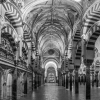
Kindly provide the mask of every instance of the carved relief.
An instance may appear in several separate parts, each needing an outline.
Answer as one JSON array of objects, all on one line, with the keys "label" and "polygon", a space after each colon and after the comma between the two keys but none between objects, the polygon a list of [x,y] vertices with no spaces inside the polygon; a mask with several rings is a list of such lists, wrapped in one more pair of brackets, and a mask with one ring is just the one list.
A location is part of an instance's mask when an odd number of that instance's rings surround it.
[{"label": "carved relief", "polygon": [[11,46],[9,41],[5,38],[1,38],[1,46],[2,50],[1,48],[0,53],[1,56],[11,60],[13,60],[13,53],[12,46]]}]

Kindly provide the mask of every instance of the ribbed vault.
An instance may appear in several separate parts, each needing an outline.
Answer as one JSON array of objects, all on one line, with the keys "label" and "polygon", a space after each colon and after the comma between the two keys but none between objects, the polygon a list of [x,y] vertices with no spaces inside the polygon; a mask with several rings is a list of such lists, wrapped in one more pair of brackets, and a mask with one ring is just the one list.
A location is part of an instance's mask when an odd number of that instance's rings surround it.
[{"label": "ribbed vault", "polygon": [[33,37],[32,41],[34,41],[37,51],[39,51],[39,55],[41,56],[42,61],[44,61],[46,59],[57,59],[58,62],[61,62],[62,58],[65,54],[65,52],[68,48],[68,45],[69,41],[68,37],[72,35],[73,27],[76,21],[80,19],[82,14],[81,7],[81,5],[77,2],[73,0],[34,0],[30,2],[26,0],[25,5],[26,3],[26,5],[23,10],[23,19],[30,27],[32,33],[31,36]]}]

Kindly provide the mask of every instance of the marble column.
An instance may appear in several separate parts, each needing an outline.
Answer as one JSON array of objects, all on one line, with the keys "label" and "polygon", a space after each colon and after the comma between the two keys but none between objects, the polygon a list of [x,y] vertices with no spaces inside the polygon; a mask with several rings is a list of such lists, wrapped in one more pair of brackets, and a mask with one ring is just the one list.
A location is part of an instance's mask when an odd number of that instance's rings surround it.
[{"label": "marble column", "polygon": [[17,100],[17,67],[14,71],[14,74],[12,78],[13,82],[12,80],[12,100]]},{"label": "marble column", "polygon": [[60,86],[60,72],[58,70],[58,86]]},{"label": "marble column", "polygon": [[82,78],[81,80],[82,75],[80,73],[80,86],[82,83]]},{"label": "marble column", "polygon": [[34,89],[37,89],[37,74],[35,73],[34,85]]},{"label": "marble column", "polygon": [[39,74],[37,77],[37,87],[39,87]]},{"label": "marble column", "polygon": [[33,88],[34,86],[33,87],[34,82],[33,77],[34,79],[33,73],[32,75],[32,90],[33,92]]},{"label": "marble column", "polygon": [[64,75],[64,88],[65,86],[65,73]]},{"label": "marble column", "polygon": [[70,91],[72,91],[72,72],[70,72]]},{"label": "marble column", "polygon": [[38,82],[39,85],[37,86],[40,86],[40,74],[39,77],[39,84]]},{"label": "marble column", "polygon": [[91,99],[91,89],[90,76],[90,66],[92,65],[92,61],[88,59],[86,63],[87,67],[86,68],[86,99],[89,100]]},{"label": "marble column", "polygon": [[42,74],[40,77],[40,87],[42,84]]},{"label": "marble column", "polygon": [[68,72],[66,72],[66,89],[68,89]]},{"label": "marble column", "polygon": [[94,73],[92,71],[92,87],[94,87]]},{"label": "marble column", "polygon": [[39,76],[39,88],[40,86],[40,74]]},{"label": "marble column", "polygon": [[96,72],[96,87],[98,87],[98,72]]},{"label": "marble column", "polygon": [[78,75],[78,68],[75,68],[75,94],[78,94],[79,92],[79,88]]},{"label": "marble column", "polygon": [[2,90],[1,89],[1,71],[0,74],[0,97],[1,99],[1,94]]},{"label": "marble column", "polygon": [[64,82],[63,73],[62,76],[62,86],[64,86]]},{"label": "marble column", "polygon": [[86,78],[85,80],[85,74],[83,74],[83,82],[84,86],[85,84],[86,80],[85,82]]},{"label": "marble column", "polygon": [[25,76],[24,87],[24,94],[27,94],[27,73]]}]

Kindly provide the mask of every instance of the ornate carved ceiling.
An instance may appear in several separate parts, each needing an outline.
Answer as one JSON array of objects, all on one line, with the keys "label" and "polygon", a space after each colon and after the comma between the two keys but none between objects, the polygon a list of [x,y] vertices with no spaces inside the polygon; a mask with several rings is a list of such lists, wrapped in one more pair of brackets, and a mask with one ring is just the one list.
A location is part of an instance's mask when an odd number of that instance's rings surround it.
[{"label": "ornate carved ceiling", "polygon": [[23,18],[29,26],[30,26],[33,37],[35,37],[33,41],[35,42],[40,55],[43,57],[46,57],[46,55],[51,55],[48,53],[50,50],[54,50],[54,54],[55,56],[59,56],[59,58],[65,54],[65,50],[67,49],[68,43],[68,35],[72,34],[73,28],[74,25],[76,21],[81,19],[82,13],[82,9],[81,5],[73,0],[34,0],[30,2],[27,0],[25,0],[25,2],[26,6],[24,7]]}]

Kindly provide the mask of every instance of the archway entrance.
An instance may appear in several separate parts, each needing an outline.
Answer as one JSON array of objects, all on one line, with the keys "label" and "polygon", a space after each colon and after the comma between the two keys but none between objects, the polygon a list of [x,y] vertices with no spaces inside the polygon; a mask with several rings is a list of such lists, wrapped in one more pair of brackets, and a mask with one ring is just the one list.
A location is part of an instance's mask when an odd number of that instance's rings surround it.
[{"label": "archway entrance", "polygon": [[54,67],[53,68],[52,66],[48,68],[47,71],[47,82],[50,83],[55,83],[56,81],[56,73]]},{"label": "archway entrance", "polygon": [[57,67],[57,63],[53,61],[48,61],[45,65],[45,82],[55,83],[57,81],[58,75]]}]

